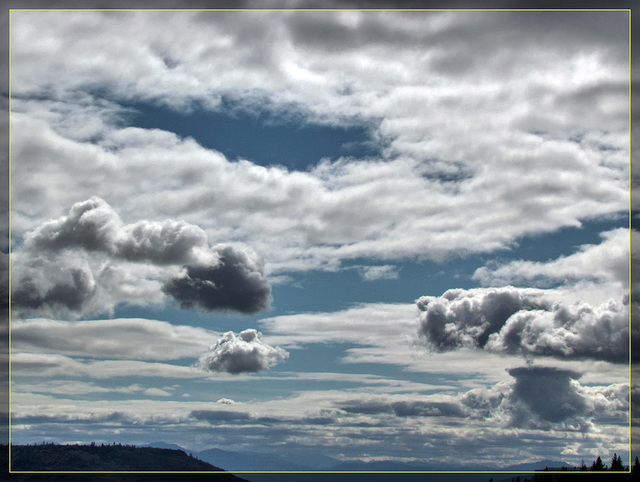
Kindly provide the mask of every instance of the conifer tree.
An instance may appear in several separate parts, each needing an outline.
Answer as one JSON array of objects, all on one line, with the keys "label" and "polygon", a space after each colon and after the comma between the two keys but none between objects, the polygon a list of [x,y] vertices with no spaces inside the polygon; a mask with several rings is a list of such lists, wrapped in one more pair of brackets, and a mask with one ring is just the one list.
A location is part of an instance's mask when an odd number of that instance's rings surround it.
[{"label": "conifer tree", "polygon": [[591,466],[590,470],[593,471],[601,471],[606,470],[606,466],[603,463],[600,456],[598,456]]},{"label": "conifer tree", "polygon": [[614,455],[612,459],[610,470],[613,471],[624,471],[624,466],[623,466],[621,457],[614,453]]}]

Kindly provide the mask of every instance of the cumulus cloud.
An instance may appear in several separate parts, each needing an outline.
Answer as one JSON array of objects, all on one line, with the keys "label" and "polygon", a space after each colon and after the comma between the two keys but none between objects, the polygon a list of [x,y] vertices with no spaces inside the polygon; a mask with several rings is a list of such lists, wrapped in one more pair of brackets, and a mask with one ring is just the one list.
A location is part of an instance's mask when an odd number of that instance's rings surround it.
[{"label": "cumulus cloud", "polygon": [[163,285],[163,291],[177,301],[182,308],[189,309],[199,308],[210,311],[217,310],[232,310],[249,314],[265,309],[269,307],[271,288],[265,276],[263,266],[247,252],[239,251],[231,247],[216,246],[212,250],[218,254],[218,262],[214,265],[204,266],[190,265],[186,266],[186,273],[182,276],[171,279]]},{"label": "cumulus cloud", "polygon": [[421,310],[419,331],[437,350],[446,350],[466,346],[475,346],[484,347],[491,333],[498,331],[513,314],[522,310],[526,311],[548,307],[550,303],[536,290],[521,290],[511,287],[501,289],[473,290],[454,289],[446,291],[441,297],[424,296],[417,300],[417,306]]},{"label": "cumulus cloud", "polygon": [[248,329],[241,332],[236,336],[233,332],[227,332],[213,345],[209,347],[209,351],[198,359],[197,366],[205,370],[235,374],[265,370],[288,358],[289,353],[280,347],[273,347],[263,342],[261,333],[253,329]]},{"label": "cumulus cloud", "polygon": [[88,200],[76,203],[70,209],[68,215],[44,223],[25,237],[25,248],[35,251],[49,250],[54,252],[66,249],[78,249],[99,252],[118,258],[140,262],[150,262],[158,264],[180,264],[209,260],[213,257],[208,252],[207,237],[205,232],[197,226],[182,222],[167,220],[162,222],[140,221],[134,224],[125,225],[117,214],[107,202],[95,195]]},{"label": "cumulus cloud", "polygon": [[459,402],[469,417],[493,421],[501,426],[537,429],[546,429],[563,427],[570,430],[587,430],[595,420],[607,420],[622,424],[628,419],[628,385],[622,383],[596,386],[581,385],[579,381],[582,375],[576,371],[546,366],[527,366],[506,370],[513,379],[509,382],[501,382],[490,388],[475,388],[459,396]]},{"label": "cumulus cloud", "polygon": [[602,305],[594,307],[584,302],[568,305],[552,301],[539,290],[508,288],[496,289],[450,290],[440,297],[423,297],[416,301],[421,311],[419,333],[435,350],[445,351],[463,347],[476,347],[499,353],[521,354],[525,356],[548,356],[570,359],[588,358],[626,364],[628,360],[628,306],[619,301],[611,300]]},{"label": "cumulus cloud", "polygon": [[572,371],[546,367],[521,367],[508,370],[515,381],[509,400],[513,407],[514,418],[513,424],[517,426],[525,426],[531,422],[532,417],[555,423],[561,422],[573,417],[585,415],[587,406],[585,398],[578,393],[576,384],[572,383],[572,380],[577,380],[581,374]]},{"label": "cumulus cloud", "polygon": [[629,363],[629,313],[628,306],[611,299],[609,302],[596,307],[583,303],[567,306],[557,304],[547,311],[543,310],[525,311],[517,313],[509,318],[498,332],[491,334],[485,346],[487,350],[505,353],[522,354],[526,356],[548,356],[571,359],[591,358],[616,363]]},{"label": "cumulus cloud", "polygon": [[93,196],[88,200],[75,203],[66,215],[46,222],[25,235],[23,245],[17,249],[14,257],[13,308],[18,316],[44,315],[71,318],[112,312],[116,304],[124,302],[137,305],[160,304],[167,294],[185,308],[201,308],[209,310],[234,310],[246,313],[253,313],[269,306],[271,288],[265,276],[262,262],[248,249],[241,250],[225,245],[209,246],[206,233],[199,227],[185,222],[168,219],[160,222],[144,220],[125,225],[111,206],[101,198]]}]

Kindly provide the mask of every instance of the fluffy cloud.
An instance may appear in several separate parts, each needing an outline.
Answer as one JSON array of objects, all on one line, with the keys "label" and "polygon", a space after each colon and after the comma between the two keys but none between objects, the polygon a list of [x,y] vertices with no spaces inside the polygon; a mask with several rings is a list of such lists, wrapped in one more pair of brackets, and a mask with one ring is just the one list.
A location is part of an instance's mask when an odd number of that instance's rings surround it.
[{"label": "fluffy cloud", "polygon": [[163,286],[163,291],[179,302],[181,307],[187,309],[200,308],[211,311],[218,310],[232,310],[244,313],[254,313],[269,307],[271,288],[265,276],[262,265],[249,253],[236,250],[230,247],[221,246],[212,248],[218,256],[218,262],[212,266],[186,266],[186,274],[167,281]]},{"label": "fluffy cloud", "polygon": [[208,251],[207,237],[205,232],[197,226],[171,220],[160,222],[141,221],[126,226],[110,205],[95,195],[86,201],[75,203],[69,211],[68,215],[44,223],[25,237],[25,248],[37,253],[45,250],[54,252],[67,249],[78,249],[106,254],[110,256],[136,262],[149,262],[157,264],[181,264],[216,260]]},{"label": "fluffy cloud", "polygon": [[513,424],[517,426],[525,426],[533,422],[537,419],[553,423],[558,423],[570,418],[585,414],[587,406],[585,398],[578,393],[575,384],[570,383],[581,375],[571,371],[545,367],[522,367],[509,370],[509,374],[516,380],[509,398],[514,414]]},{"label": "fluffy cloud", "polygon": [[499,352],[518,353],[528,356],[551,356],[570,359],[592,358],[617,363],[629,363],[629,307],[612,299],[608,303],[595,307],[585,303],[568,306],[557,304],[547,311],[543,310],[516,313],[507,320],[497,333],[492,333],[485,346],[487,350]]},{"label": "fluffy cloud", "polygon": [[546,430],[563,427],[569,430],[580,430],[589,429],[595,420],[615,420],[623,425],[628,419],[628,385],[622,383],[608,385],[594,386],[580,385],[581,374],[571,370],[545,366],[528,366],[509,369],[508,373],[513,378],[513,382],[501,382],[490,388],[475,388],[461,395],[458,400],[469,417],[493,421],[505,427],[514,427]]},{"label": "fluffy cloud", "polygon": [[536,290],[521,290],[509,287],[504,289],[474,290],[453,289],[447,291],[440,297],[425,296],[417,300],[417,306],[422,311],[419,331],[436,349],[443,350],[453,349],[464,346],[475,346],[484,347],[491,333],[497,332],[512,315],[522,310],[526,311],[548,308],[550,303]]},{"label": "fluffy cloud", "polygon": [[[487,12],[308,12],[260,12],[152,12],[100,13],[14,12],[12,19],[12,86],[15,96],[12,119],[12,222],[17,236],[72,203],[69,197],[99,193],[114,204],[121,216],[149,218],[148,212],[186,220],[204,229],[210,238],[245,242],[266,255],[266,272],[337,267],[341,260],[367,256],[382,260],[419,256],[440,259],[453,252],[487,252],[506,247],[522,236],[580,224],[584,219],[624,211],[628,206],[628,42],[625,12],[571,13],[571,21],[555,32],[548,27],[565,13],[512,12],[503,18]],[[194,107],[209,110],[241,109],[281,121],[368,126],[380,152],[376,159],[329,159],[301,172],[243,161],[230,162],[219,153],[160,130],[123,128],[118,123],[126,113],[117,103],[163,104],[184,112]],[[74,138],[67,119],[90,120],[102,102],[104,115],[90,134]],[[163,28],[169,15],[175,28],[189,33],[178,44],[166,41]],[[65,58],[51,55],[50,45],[58,45]],[[82,48],[73,39],[83,31]]]},{"label": "fluffy cloud", "polygon": [[200,357],[197,364],[200,368],[211,371],[224,372],[235,374],[265,370],[287,359],[289,355],[283,348],[270,346],[263,342],[261,333],[252,328],[240,332],[237,337],[233,332],[226,332],[216,343],[210,347],[208,352]]},{"label": "fluffy cloud", "polygon": [[549,356],[571,359],[590,358],[625,364],[628,360],[628,306],[614,300],[597,307],[582,303],[568,306],[558,302],[553,303],[541,290],[507,288],[498,289],[450,290],[440,297],[423,297],[416,301],[421,312],[419,333],[436,350],[444,351],[463,347],[476,347],[500,353],[521,354],[525,356]]},{"label": "fluffy cloud", "polygon": [[[263,265],[252,252],[222,245],[209,246],[206,233],[197,226],[181,221],[139,221],[133,224],[124,224],[110,205],[100,198],[94,196],[86,201],[75,203],[67,215],[44,223],[26,235],[14,258],[13,306],[18,317],[42,313],[48,316],[74,318],[113,311],[114,305],[124,302],[141,305],[163,302],[163,292],[179,302],[182,308],[201,308],[209,310],[234,310],[250,314],[269,306],[271,288],[264,274]],[[179,272],[182,263],[186,275]]]}]

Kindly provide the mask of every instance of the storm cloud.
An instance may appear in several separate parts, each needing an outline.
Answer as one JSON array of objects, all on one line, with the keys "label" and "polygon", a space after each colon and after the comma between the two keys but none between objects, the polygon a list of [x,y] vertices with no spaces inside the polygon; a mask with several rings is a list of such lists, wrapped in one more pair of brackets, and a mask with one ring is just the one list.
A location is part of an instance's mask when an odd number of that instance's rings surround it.
[{"label": "storm cloud", "polygon": [[570,418],[585,415],[587,408],[587,401],[577,390],[577,384],[572,381],[579,379],[581,374],[571,371],[548,367],[522,367],[509,370],[508,373],[516,379],[509,400],[513,407],[512,413],[514,417],[513,424],[517,426],[525,426],[529,424],[532,418],[554,423],[562,422]]},{"label": "storm cloud", "polygon": [[522,289],[508,287],[497,289],[449,290],[440,297],[422,297],[416,302],[421,311],[419,333],[434,350],[446,351],[464,347],[475,347],[499,353],[520,354],[526,356],[549,356],[568,359],[581,359],[588,358],[618,363],[628,363],[628,306],[613,299],[602,305],[594,307],[585,302],[568,305],[550,301],[540,290]]},{"label": "storm cloud", "polygon": [[237,336],[232,332],[225,333],[198,361],[197,366],[206,370],[235,374],[265,370],[288,358],[289,353],[280,347],[273,347],[263,342],[261,338],[262,334],[254,329],[248,329],[241,332]]},{"label": "storm cloud", "polygon": [[183,276],[172,279],[163,285],[163,291],[179,303],[182,308],[187,309],[200,308],[208,311],[225,310],[232,310],[248,314],[254,313],[269,307],[271,288],[265,276],[262,265],[245,252],[227,246],[212,248],[218,255],[218,264],[206,266],[186,265],[186,272]]}]

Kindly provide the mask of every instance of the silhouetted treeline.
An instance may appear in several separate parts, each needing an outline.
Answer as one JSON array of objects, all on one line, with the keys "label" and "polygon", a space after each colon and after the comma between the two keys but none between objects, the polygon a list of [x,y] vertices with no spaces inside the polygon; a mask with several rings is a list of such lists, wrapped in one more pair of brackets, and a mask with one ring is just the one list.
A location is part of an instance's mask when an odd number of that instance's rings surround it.
[{"label": "silhouetted treeline", "polygon": [[[609,465],[605,464],[599,456],[595,459],[589,467],[583,461],[580,467],[571,467],[551,468],[547,467],[544,471],[540,471],[530,476],[517,476],[511,478],[511,482],[587,482],[595,479],[602,480],[627,480],[640,481],[640,463],[637,456],[630,470],[628,466],[623,465],[621,457],[615,453]],[[489,482],[493,482],[492,478]]]},{"label": "silhouetted treeline", "polygon": [[[167,472],[171,471],[188,472],[196,471],[211,472],[219,472],[224,470],[195,458],[181,450],[164,449],[148,447],[138,447],[120,444],[60,445],[49,443],[32,445],[11,445],[11,471],[84,471],[88,472],[125,471],[152,471]],[[108,474],[104,473],[78,474],[18,474],[12,473],[9,480],[26,481],[54,481],[63,480],[71,482],[97,481],[102,482],[121,481],[135,482],[149,479],[149,474]],[[185,474],[152,474],[153,481],[175,481],[184,480]],[[216,474],[216,479],[227,482],[244,480],[229,474]],[[210,480],[210,474],[190,474],[189,480]],[[8,445],[2,446],[3,460],[9,461]],[[8,467],[3,467],[4,473],[8,473]]]}]

